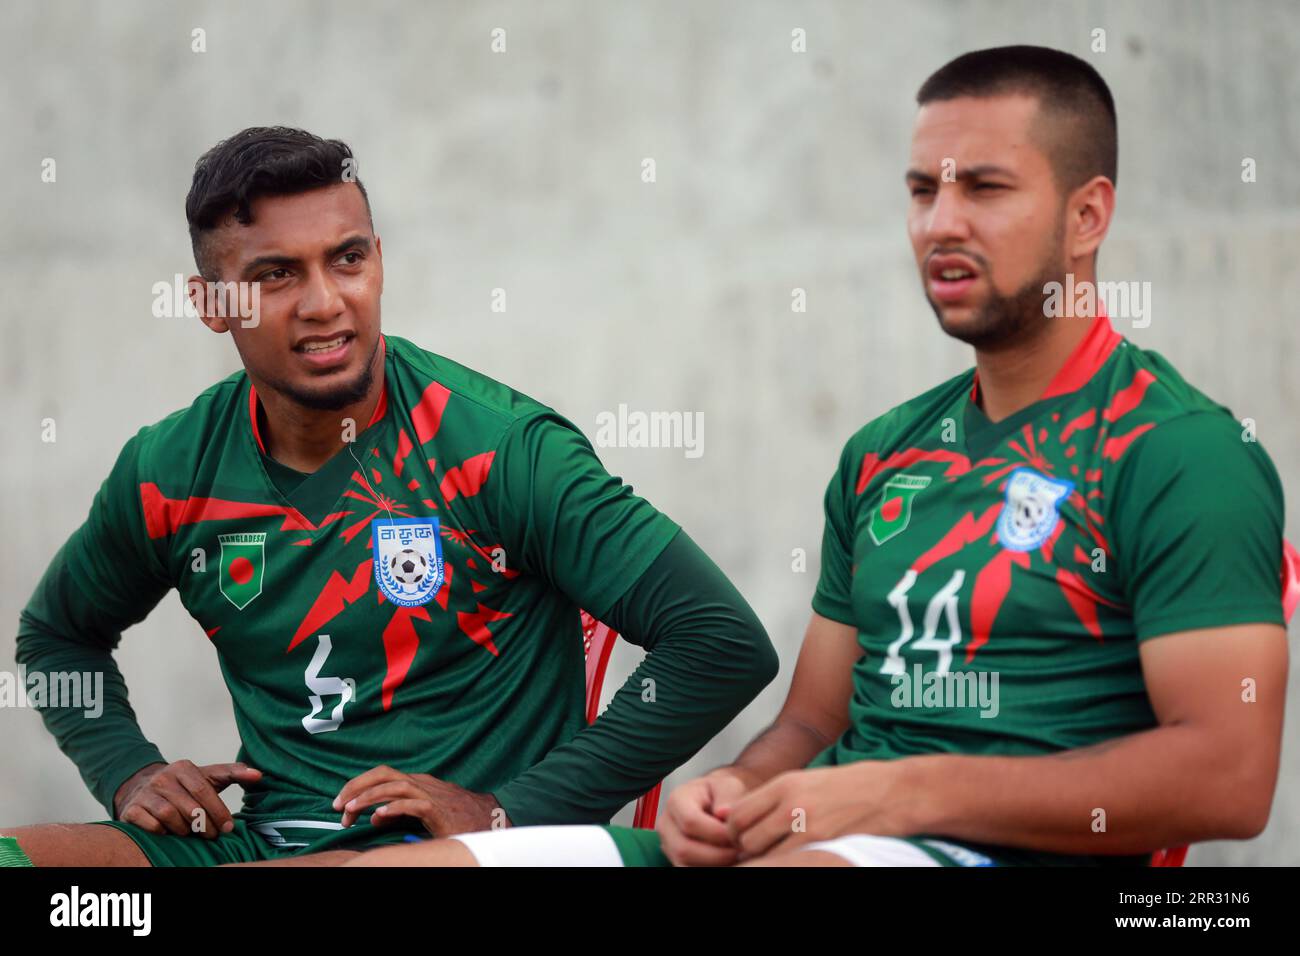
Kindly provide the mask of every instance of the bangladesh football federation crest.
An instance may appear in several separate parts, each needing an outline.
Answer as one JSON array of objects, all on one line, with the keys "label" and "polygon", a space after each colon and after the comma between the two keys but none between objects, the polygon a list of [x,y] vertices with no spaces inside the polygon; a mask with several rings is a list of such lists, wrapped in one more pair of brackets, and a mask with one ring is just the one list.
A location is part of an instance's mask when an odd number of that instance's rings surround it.
[{"label": "bangladesh football federation crest", "polygon": [[904,530],[910,522],[913,500],[917,494],[931,483],[932,477],[899,474],[890,478],[883,487],[879,503],[871,514],[868,527],[869,533],[876,544],[880,545]]},{"label": "bangladesh football federation crest", "polygon": [[1027,468],[1017,468],[1009,477],[1006,492],[1006,503],[999,517],[997,526],[998,542],[1011,551],[1027,552],[1040,547],[1051,535],[1059,520],[1058,503],[1073,491],[1073,482],[1049,478]]},{"label": "bangladesh football federation crest", "polygon": [[375,579],[383,595],[394,604],[407,607],[422,605],[430,601],[444,582],[444,568],[438,518],[393,519],[385,517],[372,521],[372,534]]},{"label": "bangladesh football federation crest", "polygon": [[265,564],[264,546],[267,533],[229,533],[218,535],[220,549],[219,590],[237,609],[242,610],[262,593]]}]

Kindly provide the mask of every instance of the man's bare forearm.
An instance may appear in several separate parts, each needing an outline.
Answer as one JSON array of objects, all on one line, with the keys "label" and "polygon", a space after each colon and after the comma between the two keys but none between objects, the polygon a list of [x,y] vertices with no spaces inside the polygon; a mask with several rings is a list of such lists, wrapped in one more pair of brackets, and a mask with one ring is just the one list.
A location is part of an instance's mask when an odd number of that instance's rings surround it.
[{"label": "man's bare forearm", "polygon": [[782,772],[803,768],[833,741],[815,728],[792,717],[782,715],[746,747],[733,764],[725,768],[741,777],[749,788],[757,786]]},{"label": "man's bare forearm", "polygon": [[907,757],[909,792],[915,794],[914,832],[1068,854],[1137,854],[1208,839],[1241,839],[1256,835],[1266,822],[1276,779],[1277,761],[1253,748],[1210,746],[1205,729],[1173,724],[1054,755],[1027,757],[975,756],[942,754]]}]

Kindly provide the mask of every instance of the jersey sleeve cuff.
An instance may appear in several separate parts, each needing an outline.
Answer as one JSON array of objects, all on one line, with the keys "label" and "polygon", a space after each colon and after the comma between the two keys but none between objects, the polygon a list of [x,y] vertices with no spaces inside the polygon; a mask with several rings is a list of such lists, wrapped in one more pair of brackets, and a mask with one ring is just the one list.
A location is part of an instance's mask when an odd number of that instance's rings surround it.
[{"label": "jersey sleeve cuff", "polygon": [[527,785],[517,785],[512,781],[492,792],[493,797],[506,813],[512,827],[578,823],[589,821],[576,819],[572,808],[566,808],[562,801],[554,799],[548,803],[537,789]]},{"label": "jersey sleeve cuff", "polygon": [[1223,606],[1189,609],[1180,609],[1174,612],[1144,618],[1136,623],[1135,631],[1139,642],[1177,632],[1254,623],[1275,624],[1286,627],[1280,604],[1259,602],[1254,604]]},{"label": "jersey sleeve cuff", "polygon": [[846,604],[831,598],[820,592],[816,592],[812,601],[812,608],[819,615],[845,625],[856,627],[851,608]]}]

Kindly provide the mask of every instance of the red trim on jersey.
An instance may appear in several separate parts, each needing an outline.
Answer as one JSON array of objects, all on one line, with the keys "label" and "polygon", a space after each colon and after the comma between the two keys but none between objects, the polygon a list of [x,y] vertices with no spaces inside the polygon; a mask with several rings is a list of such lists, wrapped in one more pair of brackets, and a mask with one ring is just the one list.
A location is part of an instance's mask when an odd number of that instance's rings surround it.
[{"label": "red trim on jersey", "polygon": [[[259,431],[257,411],[258,401],[255,387],[250,381],[249,410],[251,429],[257,445],[262,454],[268,454]],[[387,411],[387,376],[385,376],[378,401],[366,428],[370,427],[382,419]],[[382,367],[386,351],[386,340],[381,333],[380,338],[380,363]]]},{"label": "red trim on jersey", "polygon": [[916,559],[911,568],[919,575],[934,564],[957,553],[964,548],[986,536],[992,529],[1003,506],[1003,502],[999,501],[987,509],[983,515],[976,519],[973,513],[967,513],[932,547]]},{"label": "red trim on jersey", "polygon": [[[370,421],[367,425],[368,428],[383,418],[387,409],[387,374],[385,373],[381,389],[380,397]],[[386,340],[381,332],[379,348],[379,362],[381,369],[385,369],[386,351]]]},{"label": "red trim on jersey", "polygon": [[347,606],[357,602],[367,593],[372,575],[373,561],[368,556],[355,570],[350,579],[337,571],[333,571],[292,637],[286,652],[291,651],[309,635],[319,630],[345,610]]},{"label": "red trim on jersey", "polygon": [[1136,373],[1134,379],[1130,385],[1114,393],[1102,416],[1105,422],[1114,422],[1135,409],[1141,404],[1149,387],[1155,380],[1155,376],[1148,369],[1140,368]]},{"label": "red trim on jersey", "polygon": [[501,655],[493,640],[493,636],[488,626],[491,622],[501,621],[512,617],[513,613],[501,612],[478,603],[476,613],[457,612],[457,622],[460,630],[476,643],[485,648],[497,658]]},{"label": "red trim on jersey", "polygon": [[471,497],[478,494],[488,477],[496,452],[485,452],[467,459],[462,465],[449,469],[445,474],[440,485],[440,491],[447,502],[454,500],[458,496]]},{"label": "red trim on jersey", "polygon": [[1096,409],[1092,407],[1069,422],[1062,431],[1059,437],[1059,442],[1063,445],[1067,444],[1074,433],[1080,430],[1091,428],[1096,423]]},{"label": "red trim on jersey", "polygon": [[882,460],[877,453],[869,452],[865,454],[860,467],[855,493],[859,495],[864,492],[873,478],[880,472],[904,467],[918,461],[931,461],[948,463],[943,477],[951,479],[955,476],[964,474],[972,468],[968,457],[962,454],[942,449],[928,450],[917,448],[909,448],[891,454]]},{"label": "red trim on jersey", "polygon": [[[1048,385],[1040,400],[1066,395],[1083,387],[1102,366],[1122,340],[1122,336],[1113,330],[1104,308],[1099,306],[1098,313],[1085,336]],[[978,368],[973,376],[970,398],[972,403],[978,403],[979,393]]]},{"label": "red trim on jersey", "polygon": [[1104,310],[1099,308],[1098,315],[1094,318],[1091,328],[1050,384],[1041,398],[1045,399],[1067,394],[1083,387],[1101,367],[1123,338],[1114,331]]},{"label": "red trim on jersey", "polygon": [[[403,472],[406,459],[415,446],[403,427],[398,433],[398,447],[392,463],[394,475],[400,479]],[[412,478],[408,486],[408,490],[414,490],[419,487],[419,481]]]},{"label": "red trim on jersey", "polygon": [[1125,610],[1124,606],[1108,600],[1089,587],[1081,575],[1074,571],[1057,565],[1055,574],[1058,587],[1081,623],[1093,638],[1104,644],[1104,639],[1099,622],[1098,603],[1113,609]]},{"label": "red trim on jersey", "polygon": [[394,613],[382,635],[386,659],[386,673],[381,687],[382,705],[385,712],[391,709],[395,692],[404,682],[418,650],[419,638],[414,625],[414,620],[432,621],[426,606],[408,607],[396,607]]},{"label": "red trim on jersey", "polygon": [[415,408],[411,410],[411,421],[416,433],[415,443],[422,446],[436,435],[440,427],[445,408],[451,393],[444,385],[435,381],[426,388]]},{"label": "red trim on jersey", "polygon": [[980,648],[989,641],[997,614],[1011,587],[1011,565],[1019,565],[1022,569],[1029,567],[1030,561],[1028,553],[1000,549],[975,577],[970,606],[970,614],[972,635],[966,649],[965,663],[969,666]]},{"label": "red trim on jersey", "polygon": [[142,482],[139,487],[147,534],[153,540],[171,535],[182,526],[206,521],[271,516],[283,516],[284,520],[280,530],[315,530],[315,526],[294,508],[273,504],[231,501],[217,498],[199,497],[172,499],[163,494],[155,482]]},{"label": "red trim on jersey", "polygon": [[262,454],[266,454],[266,449],[261,437],[257,419],[257,397],[255,387],[250,382],[249,405],[249,412],[252,432],[258,447]]},{"label": "red trim on jersey", "polygon": [[1118,461],[1123,455],[1134,440],[1155,426],[1156,422],[1149,422],[1137,427],[1123,435],[1106,439],[1102,447],[1103,458],[1113,461]]}]

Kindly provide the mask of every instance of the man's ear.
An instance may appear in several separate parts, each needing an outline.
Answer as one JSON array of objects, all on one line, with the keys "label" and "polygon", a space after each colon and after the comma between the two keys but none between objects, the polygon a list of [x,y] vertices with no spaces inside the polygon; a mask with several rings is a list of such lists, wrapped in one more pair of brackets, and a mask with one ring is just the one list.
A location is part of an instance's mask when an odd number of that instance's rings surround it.
[{"label": "man's ear", "polygon": [[208,328],[217,333],[223,333],[229,331],[228,319],[220,314],[223,310],[218,308],[209,313],[207,291],[209,282],[199,275],[191,275],[187,281],[187,294],[190,301],[198,313],[200,319]]},{"label": "man's ear", "polygon": [[1099,175],[1075,190],[1068,203],[1067,247],[1066,254],[1070,261],[1092,258],[1106,236],[1115,209],[1115,187],[1108,178]]},{"label": "man's ear", "polygon": [[375,240],[376,257],[378,261],[379,273],[379,291],[382,296],[384,275],[383,271],[382,250],[382,242],[380,237],[376,233]]}]

